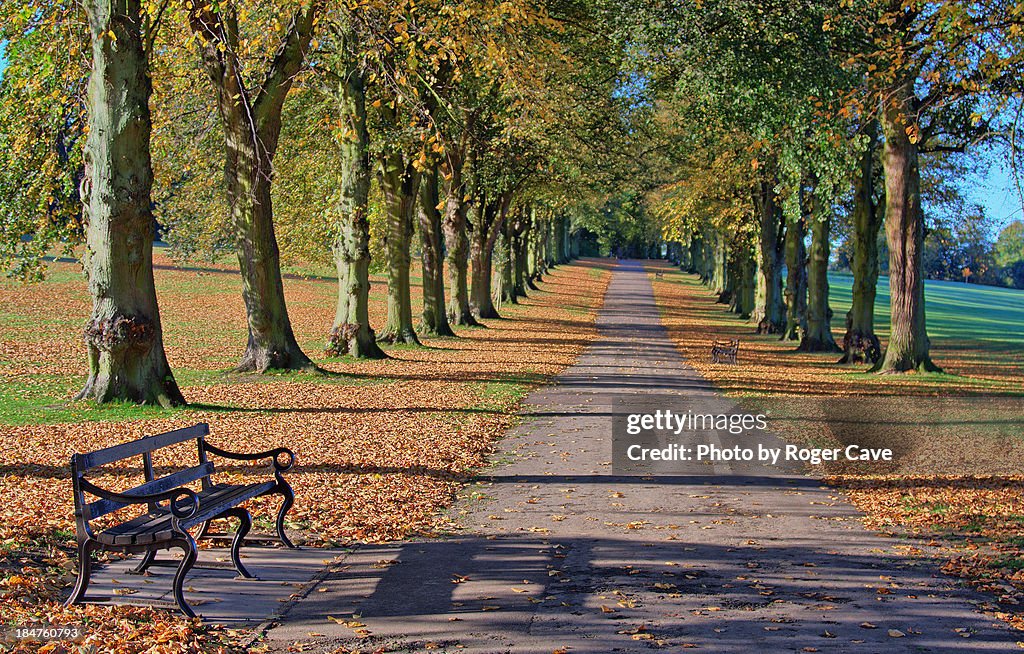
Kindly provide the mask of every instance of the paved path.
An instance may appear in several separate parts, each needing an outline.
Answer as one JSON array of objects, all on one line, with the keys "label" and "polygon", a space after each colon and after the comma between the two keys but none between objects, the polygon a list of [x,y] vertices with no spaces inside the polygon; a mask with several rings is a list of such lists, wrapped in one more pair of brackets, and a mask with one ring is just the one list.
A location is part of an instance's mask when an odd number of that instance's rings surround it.
[{"label": "paved path", "polygon": [[[694,464],[672,476],[616,476],[610,470],[612,407],[653,393],[675,397],[683,403],[720,407],[728,405],[682,360],[659,323],[649,281],[639,264],[628,262],[617,268],[598,320],[602,336],[553,384],[530,395],[524,409],[527,418],[502,442],[491,473],[468,491],[460,506],[465,530],[454,538],[358,548],[343,559],[266,635],[272,649],[284,651],[300,642],[307,651],[334,651],[341,647],[363,651],[425,651],[522,654],[644,652],[661,647],[716,652],[803,652],[960,652],[1019,651],[1013,632],[972,610],[971,597],[926,561],[895,558],[896,541],[864,531],[854,510],[814,480],[771,467]],[[742,442],[727,433],[712,435],[725,447]]]},{"label": "paved path", "polygon": [[[185,597],[196,613],[208,622],[240,627],[253,627],[275,616],[284,610],[293,595],[299,593],[324,571],[324,565],[336,557],[339,551],[313,548],[290,550],[280,547],[246,546],[240,551],[244,564],[257,577],[253,579],[240,579],[230,563],[229,551],[224,548],[200,549],[198,565],[211,567],[195,567],[185,580]],[[97,567],[92,576],[88,594],[91,599],[106,598],[115,604],[162,605],[173,606],[172,583],[175,567],[153,566],[145,577],[128,573],[140,561],[137,556]],[[164,550],[157,558],[176,564],[180,559],[179,550]]]}]

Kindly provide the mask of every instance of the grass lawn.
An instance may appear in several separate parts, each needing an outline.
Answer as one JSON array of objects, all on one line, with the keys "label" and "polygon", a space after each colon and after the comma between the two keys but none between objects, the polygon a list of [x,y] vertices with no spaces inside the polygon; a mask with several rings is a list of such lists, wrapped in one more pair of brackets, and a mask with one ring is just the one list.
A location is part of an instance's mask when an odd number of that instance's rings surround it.
[{"label": "grass lawn", "polygon": [[[1016,349],[1024,354],[1024,290],[1002,288],[946,281],[926,280],[925,285],[926,313],[929,336],[942,346],[942,341],[961,342],[975,341],[982,347],[995,351]],[[852,301],[852,275],[843,273],[830,273],[830,302],[840,327]],[[875,310],[876,324],[886,334],[890,316],[889,278],[883,276],[879,279]]]}]

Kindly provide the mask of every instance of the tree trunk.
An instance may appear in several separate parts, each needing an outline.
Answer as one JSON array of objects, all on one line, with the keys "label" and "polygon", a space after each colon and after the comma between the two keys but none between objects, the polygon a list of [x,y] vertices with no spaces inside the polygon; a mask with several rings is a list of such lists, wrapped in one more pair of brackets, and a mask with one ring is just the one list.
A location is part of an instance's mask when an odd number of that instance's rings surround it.
[{"label": "tree trunk", "polygon": [[94,308],[83,333],[89,354],[90,374],[78,398],[104,402],[122,400],[168,407],[185,403],[166,358],[153,274],[152,249],[154,223],[151,195],[153,177],[150,148],[151,122],[149,103],[151,92],[148,61],[141,31],[142,13],[140,0],[85,1],[91,33],[93,65],[88,88],[89,129],[85,149],[85,175],[82,182],[83,219],[87,226],[87,244],[84,261]]},{"label": "tree trunk", "polygon": [[515,228],[512,233],[512,250],[514,255],[513,282],[514,294],[518,297],[526,297],[526,290],[528,279],[528,268],[527,263],[530,226],[528,211],[523,211],[520,215]]},{"label": "tree trunk", "polygon": [[438,208],[439,200],[439,186],[438,171],[436,166],[422,176],[420,183],[418,215],[422,246],[422,270],[423,306],[422,319],[419,329],[421,334],[427,336],[451,336],[455,335],[448,321],[444,282],[444,260],[442,226],[442,217]]},{"label": "tree trunk", "polygon": [[886,232],[889,251],[889,266],[891,305],[890,337],[884,355],[872,370],[883,373],[897,373],[911,371],[936,372],[941,370],[931,360],[929,354],[930,344],[926,329],[923,270],[922,265],[923,235],[923,218],[921,209],[918,149],[907,133],[903,114],[915,100],[912,83],[908,81],[897,89],[880,115],[885,141],[883,153],[886,193]]},{"label": "tree trunk", "polygon": [[568,248],[568,240],[569,218],[563,215],[559,217],[557,224],[557,263],[562,264],[569,263],[570,259]]},{"label": "tree trunk", "polygon": [[540,290],[536,283],[542,280],[540,265],[541,259],[539,249],[544,225],[540,220],[534,207],[530,207],[529,228],[524,234],[524,238],[526,246],[525,259],[526,270],[525,283],[530,290]]},{"label": "tree trunk", "polygon": [[487,224],[493,211],[493,206],[488,206],[484,196],[474,199],[473,208],[472,230],[470,234],[470,308],[474,318],[500,318],[493,306],[490,296],[491,270],[488,264],[485,270],[484,260],[484,242],[487,238]]},{"label": "tree trunk", "polygon": [[495,243],[505,221],[512,193],[504,193],[498,201],[488,203],[481,213],[481,218],[473,233],[472,246],[472,258],[473,274],[471,306],[475,316],[482,319],[501,318],[493,304],[492,295],[492,264]]},{"label": "tree trunk", "polygon": [[785,254],[785,217],[776,200],[773,180],[761,181],[755,196],[755,203],[760,217],[759,262],[756,304],[753,317],[757,323],[757,334],[780,334],[785,330],[786,320],[786,310],[784,298],[782,273]]},{"label": "tree trunk", "polygon": [[752,252],[747,248],[743,248],[734,264],[735,274],[730,276],[734,281],[730,308],[732,312],[744,318],[749,318],[754,310],[754,305],[756,282],[756,263]]},{"label": "tree trunk", "polygon": [[492,319],[501,317],[494,306],[491,294],[491,289],[493,280],[492,271],[492,257],[490,252],[474,247],[472,254],[472,269],[471,306],[474,316],[480,319]]},{"label": "tree trunk", "polygon": [[700,235],[695,233],[690,236],[690,266],[687,272],[699,274],[703,279],[703,271],[705,266],[704,257],[704,248],[703,241]]},{"label": "tree trunk", "polygon": [[551,217],[548,222],[548,227],[544,244],[544,252],[545,270],[549,270],[558,265],[557,248],[557,226],[561,219],[558,215]]},{"label": "tree trunk", "polygon": [[401,343],[419,345],[413,321],[411,302],[410,269],[411,262],[410,251],[413,222],[420,176],[400,152],[391,152],[381,158],[381,181],[386,217],[386,248],[388,255],[388,295],[387,299],[388,315],[386,325],[378,335],[378,341],[392,344]]},{"label": "tree trunk", "polygon": [[690,257],[691,251],[688,243],[683,243],[681,242],[677,244],[678,252],[678,266],[680,270],[687,271],[691,268],[692,264]]},{"label": "tree trunk", "polygon": [[235,232],[248,324],[248,343],[240,363],[235,370],[239,372],[263,372],[273,369],[315,369],[314,365],[297,344],[287,312],[280,266],[280,255],[274,231],[271,195],[272,163],[280,135],[283,104],[303,60],[310,41],[315,12],[315,4],[302,7],[295,14],[279,51],[259,88],[251,90],[244,85],[238,53],[238,18],[233,6],[213,7],[209,1],[196,0],[190,9],[189,17],[193,32],[201,45],[204,66],[217,91],[217,103],[226,138],[226,180],[229,214]]},{"label": "tree trunk", "polygon": [[724,237],[716,231],[713,235],[713,265],[711,281],[711,285],[714,293],[718,294],[717,303],[731,304],[731,293],[729,287],[728,262],[728,248]]},{"label": "tree trunk", "polygon": [[526,234],[522,234],[515,237],[513,241],[513,250],[515,254],[514,261],[514,292],[517,297],[527,297],[526,291],[528,274],[526,263],[528,245],[527,241]]},{"label": "tree trunk", "polygon": [[700,272],[701,281],[707,286],[713,286],[715,277],[715,257],[714,244],[715,234],[705,231],[701,239],[701,258],[702,264]]},{"label": "tree trunk", "polygon": [[[340,118],[347,127],[348,137],[339,144],[341,164],[341,182],[339,212],[339,233],[334,245],[334,254],[338,277],[338,296],[335,316],[325,349],[328,356],[348,355],[361,358],[377,359],[387,357],[377,344],[374,332],[369,323],[368,311],[370,250],[369,243],[368,199],[371,181],[369,138],[365,100],[365,86],[364,75],[354,57],[336,91]],[[346,48],[351,49],[355,47],[353,32],[348,30]]]},{"label": "tree trunk", "polygon": [[519,301],[515,293],[513,276],[514,266],[514,255],[512,245],[510,220],[505,220],[500,231],[501,235],[496,248],[498,257],[499,279],[499,290],[498,295],[500,303],[508,303],[515,304]]},{"label": "tree trunk", "polygon": [[852,304],[846,320],[846,332],[843,339],[844,356],[838,363],[877,363],[881,355],[880,341],[874,331],[874,309],[879,272],[877,235],[881,225],[881,216],[874,198],[874,153],[877,142],[877,123],[873,122],[869,131],[869,143],[862,157],[860,173],[855,180],[853,217],[853,259],[851,264],[853,276]]},{"label": "tree trunk", "polygon": [[256,143],[244,120],[230,120],[228,124],[228,191],[230,212],[237,237],[236,245],[243,284],[243,297],[246,308],[249,334],[245,353],[235,371],[240,372],[264,372],[271,369],[307,369],[315,367],[297,344],[286,308],[278,245],[274,231],[271,192],[272,164],[260,144]]},{"label": "tree trunk", "polygon": [[447,250],[446,260],[448,284],[451,295],[449,299],[448,316],[449,324],[466,326],[479,325],[471,311],[467,278],[469,249],[467,229],[467,208],[465,203],[462,164],[456,161],[452,164],[446,190],[446,202],[443,228]]},{"label": "tree trunk", "polygon": [[806,331],[807,295],[806,251],[805,243],[806,218],[802,215],[787,226],[785,238],[785,250],[787,273],[785,296],[787,309],[786,327],[780,340],[800,340]]},{"label": "tree trunk", "polygon": [[829,302],[828,265],[830,250],[830,232],[832,209],[817,196],[817,188],[812,187],[810,191],[811,249],[809,254],[807,287],[808,291],[807,310],[807,328],[802,337],[798,350],[808,352],[836,352],[841,351],[833,337],[831,329],[831,319],[832,313]]}]

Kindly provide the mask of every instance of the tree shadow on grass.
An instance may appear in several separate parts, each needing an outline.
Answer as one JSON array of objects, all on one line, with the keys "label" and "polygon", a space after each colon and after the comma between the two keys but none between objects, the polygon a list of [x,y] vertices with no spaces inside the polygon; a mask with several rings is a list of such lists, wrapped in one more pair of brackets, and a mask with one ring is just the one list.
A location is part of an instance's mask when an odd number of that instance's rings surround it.
[{"label": "tree shadow on grass", "polygon": [[341,406],[287,407],[242,407],[226,405],[199,403],[192,403],[190,407],[197,410],[230,413],[234,412],[249,413],[290,414],[345,414],[408,413],[502,414],[507,412],[492,409],[468,407],[421,407],[417,406],[405,407],[363,407]]}]

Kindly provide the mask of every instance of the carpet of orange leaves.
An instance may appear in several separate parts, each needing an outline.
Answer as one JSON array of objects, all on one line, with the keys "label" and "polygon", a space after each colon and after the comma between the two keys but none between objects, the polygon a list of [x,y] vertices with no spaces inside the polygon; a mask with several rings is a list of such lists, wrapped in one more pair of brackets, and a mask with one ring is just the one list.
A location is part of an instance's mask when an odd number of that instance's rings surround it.
[{"label": "carpet of orange leaves", "polygon": [[[290,517],[294,534],[307,545],[395,539],[445,528],[439,512],[483,459],[490,445],[514,420],[514,407],[523,389],[567,367],[595,334],[593,320],[610,277],[606,262],[587,261],[555,268],[525,303],[500,308],[506,319],[487,321],[487,328],[459,329],[459,338],[427,340],[423,349],[393,348],[387,361],[319,362],[335,376],[227,377],[214,383],[182,387],[191,409],[156,419],[52,425],[0,426],[1,506],[0,528],[3,622],[91,623],[99,651],[218,651],[231,645],[227,635],[161,611],[123,607],[59,607],[55,601],[67,581],[74,528],[67,460],[74,451],[86,451],[202,421],[210,423],[212,443],[233,451],[255,451],[286,444],[299,455],[289,478],[298,498]],[[169,360],[176,369],[224,369],[241,354],[246,330],[237,274],[227,266],[183,270],[159,256],[157,278]],[[25,317],[25,326],[7,329],[0,340],[0,359],[9,373],[27,379],[40,372],[83,377],[86,370],[80,335],[89,310],[83,282],[65,280],[9,289],[0,300],[0,310]],[[337,282],[318,279],[287,279],[286,292],[295,333],[309,354],[316,355],[330,326]],[[120,471],[98,477],[100,485],[115,489],[137,485],[140,471]],[[266,476],[266,470],[230,466],[223,474],[233,481]],[[384,321],[383,283],[376,283],[370,315],[376,325]],[[258,526],[277,509],[273,500],[252,507]],[[55,316],[67,317],[68,329],[32,329]],[[171,450],[155,461],[158,466],[179,463],[183,454]]]},{"label": "carpet of orange leaves", "polygon": [[[907,455],[903,463],[879,475],[832,467],[819,470],[865,514],[865,523],[869,528],[913,537],[903,549],[909,554],[938,557],[945,570],[993,597],[985,607],[1017,628],[1024,629],[1024,474],[1024,445],[1019,438],[988,438],[982,431],[903,429],[897,426],[881,438],[898,438]],[[780,342],[777,336],[756,336],[753,324],[732,314],[695,277],[654,262],[649,267],[663,276],[651,276],[664,324],[687,361],[716,386],[743,403],[784,405],[799,413],[820,408],[823,398],[859,398],[869,406],[890,407],[903,403],[912,412],[914,403],[928,408],[957,403],[967,407],[980,396],[995,398],[1020,392],[1024,384],[1024,370],[1011,364],[1020,352],[979,352],[968,344],[933,338],[933,352],[946,370],[958,376],[868,376],[860,370],[836,365],[837,355],[794,353],[795,343]],[[783,421],[780,431],[788,440],[839,444],[826,423],[794,428]],[[715,365],[710,363],[709,346],[713,339],[740,339],[740,365]],[[843,332],[835,329],[837,343]]]}]

